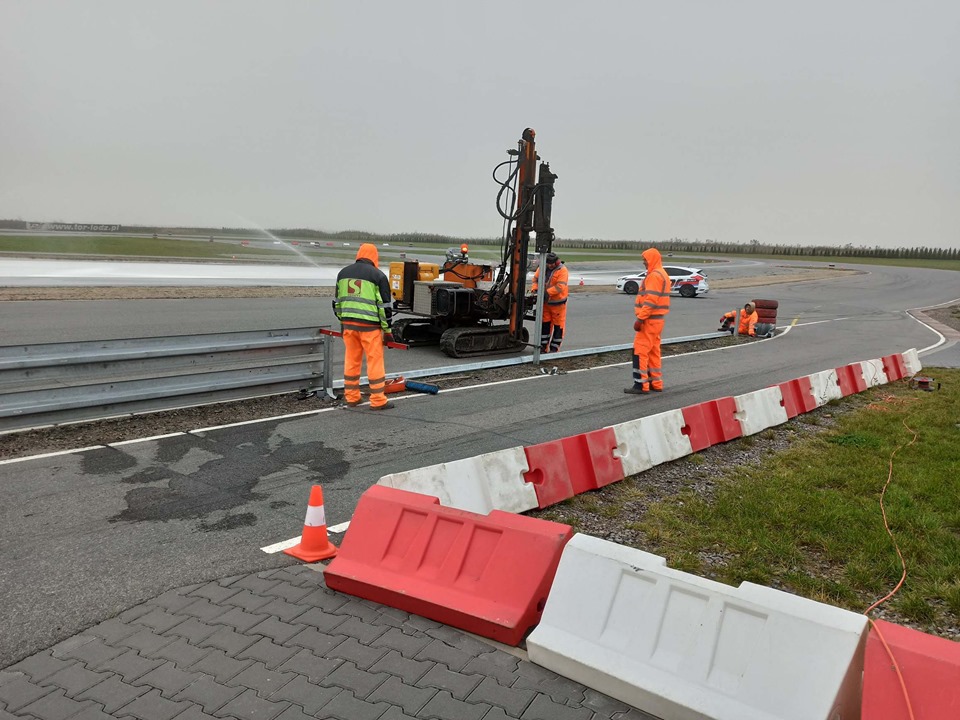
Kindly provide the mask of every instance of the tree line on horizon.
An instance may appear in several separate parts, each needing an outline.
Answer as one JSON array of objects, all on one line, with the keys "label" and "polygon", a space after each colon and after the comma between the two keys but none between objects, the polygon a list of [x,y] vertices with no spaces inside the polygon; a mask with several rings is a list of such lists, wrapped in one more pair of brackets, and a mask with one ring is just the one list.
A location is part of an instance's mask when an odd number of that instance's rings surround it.
[{"label": "tree line on horizon", "polygon": [[[765,243],[754,239],[748,242],[734,242],[706,239],[673,238],[652,243],[640,240],[617,240],[557,238],[554,247],[574,249],[635,250],[641,245],[653,245],[663,252],[685,252],[721,254],[861,258],[884,258],[938,260],[960,260],[960,247],[946,248],[927,246],[888,248],[848,244],[841,246]],[[464,238],[432,233],[411,232],[384,234],[353,230],[331,232],[306,228],[271,228],[266,232],[281,238],[366,242],[417,243],[433,243],[443,245],[458,245],[463,242],[481,245],[501,245],[502,238]],[[130,225],[119,225],[117,232],[217,235],[245,235],[264,231],[249,228],[169,227]],[[23,230],[27,228],[27,221],[0,219],[0,229]]]}]

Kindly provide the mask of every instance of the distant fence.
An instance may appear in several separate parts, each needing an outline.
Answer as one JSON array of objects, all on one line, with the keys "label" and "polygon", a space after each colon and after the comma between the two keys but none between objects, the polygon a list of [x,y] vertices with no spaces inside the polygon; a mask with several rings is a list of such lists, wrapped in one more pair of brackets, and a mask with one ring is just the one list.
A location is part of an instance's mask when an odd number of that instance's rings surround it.
[{"label": "distant fence", "polygon": [[286,329],[0,347],[0,432],[193,406],[252,397],[300,391],[326,392],[331,386],[331,336],[320,334],[320,327]]}]

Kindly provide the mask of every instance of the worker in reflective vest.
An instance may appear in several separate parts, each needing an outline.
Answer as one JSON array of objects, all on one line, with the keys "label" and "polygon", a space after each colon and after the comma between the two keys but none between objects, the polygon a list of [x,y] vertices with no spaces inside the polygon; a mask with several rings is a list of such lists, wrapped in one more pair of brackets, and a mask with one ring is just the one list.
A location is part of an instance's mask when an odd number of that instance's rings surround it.
[{"label": "worker in reflective vest", "polygon": [[646,394],[652,391],[659,392],[663,390],[661,350],[661,337],[665,318],[669,312],[671,281],[662,264],[661,254],[654,248],[648,248],[642,255],[647,272],[636,297],[634,330],[635,334],[633,352],[633,386],[623,389],[626,394]]},{"label": "worker in reflective vest", "polygon": [[[569,292],[568,285],[569,275],[568,270],[556,254],[551,252],[547,254],[546,259],[547,265],[545,294],[541,327],[540,346],[541,353],[559,352],[563,338],[566,318],[567,301]],[[534,275],[532,287],[532,293],[537,293],[540,272],[539,266]]]},{"label": "worker in reflective vest", "polygon": [[371,410],[381,410],[392,408],[393,404],[387,400],[384,390],[385,384],[384,345],[393,341],[391,326],[392,311],[389,282],[386,276],[377,266],[379,258],[377,249],[372,243],[365,243],[360,246],[354,263],[342,269],[337,277],[334,311],[342,326],[342,334],[345,347],[344,372],[344,398],[348,407],[355,407],[361,404],[360,382],[362,362],[365,355],[370,395]]},{"label": "worker in reflective vest", "polygon": [[742,335],[755,336],[755,326],[758,321],[758,315],[753,302],[747,302],[742,310],[736,312],[732,311],[725,313],[721,319],[722,325],[719,331],[731,331],[735,316],[739,316],[738,333]]}]

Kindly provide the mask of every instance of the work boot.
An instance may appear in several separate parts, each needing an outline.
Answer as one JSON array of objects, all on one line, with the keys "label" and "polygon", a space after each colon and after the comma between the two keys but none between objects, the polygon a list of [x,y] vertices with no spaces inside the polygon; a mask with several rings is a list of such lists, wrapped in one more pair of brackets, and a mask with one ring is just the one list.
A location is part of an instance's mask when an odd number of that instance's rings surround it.
[{"label": "work boot", "polygon": [[663,392],[663,388],[659,388],[653,387],[650,389],[654,392],[660,393]]},{"label": "work boot", "polygon": [[642,387],[634,386],[626,388],[622,391],[626,394],[631,394],[638,395],[647,394],[648,391],[644,390]]},{"label": "work boot", "polygon": [[377,406],[372,406],[371,409],[377,411],[382,410],[391,409],[395,407],[394,402],[389,401],[383,405]]},{"label": "work boot", "polygon": [[359,406],[362,402],[362,400],[358,400],[356,401],[345,401],[346,406],[352,408]]}]

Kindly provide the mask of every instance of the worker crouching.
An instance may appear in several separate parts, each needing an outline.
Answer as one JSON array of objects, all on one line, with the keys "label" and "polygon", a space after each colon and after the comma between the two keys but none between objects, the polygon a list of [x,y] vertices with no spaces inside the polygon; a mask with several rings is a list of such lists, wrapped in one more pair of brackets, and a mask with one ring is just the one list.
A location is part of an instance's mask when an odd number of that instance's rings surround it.
[{"label": "worker crouching", "polygon": [[758,321],[758,316],[754,302],[747,302],[742,310],[726,312],[721,318],[721,327],[717,330],[721,332],[726,331],[733,332],[733,326],[734,322],[738,322],[737,330],[738,334],[756,337],[755,327]]},{"label": "worker crouching", "polygon": [[[551,252],[546,255],[547,270],[545,276],[546,280],[543,313],[541,325],[540,348],[540,353],[559,352],[564,334],[569,286],[568,288],[569,275],[568,270],[556,254]],[[540,271],[539,267],[534,274],[532,286],[532,292],[537,293]]]},{"label": "worker crouching", "polygon": [[361,403],[360,380],[364,355],[366,360],[371,410],[381,410],[392,408],[393,404],[387,400],[384,390],[386,378],[384,358],[384,345],[393,341],[391,329],[392,310],[389,282],[386,276],[377,266],[379,258],[377,249],[372,243],[365,243],[360,246],[354,263],[342,269],[337,277],[334,311],[342,326],[342,335],[345,347],[344,372],[344,398],[348,407],[356,407]]}]

